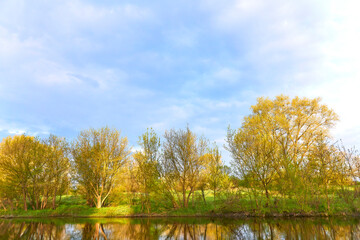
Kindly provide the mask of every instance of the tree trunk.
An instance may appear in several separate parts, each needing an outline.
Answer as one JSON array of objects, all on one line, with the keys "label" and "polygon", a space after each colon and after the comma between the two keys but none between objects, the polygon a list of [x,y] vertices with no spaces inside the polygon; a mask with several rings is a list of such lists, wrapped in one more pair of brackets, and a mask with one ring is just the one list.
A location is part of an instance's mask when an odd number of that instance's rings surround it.
[{"label": "tree trunk", "polygon": [[186,200],[186,192],[184,184],[183,187],[183,207],[186,208],[187,207]]},{"label": "tree trunk", "polygon": [[327,183],[325,186],[326,195],[327,203],[327,209],[329,213],[330,210],[330,201],[329,197]]},{"label": "tree trunk", "polygon": [[14,205],[13,200],[9,199],[9,202],[11,211],[15,210],[14,209]]},{"label": "tree trunk", "polygon": [[269,199],[269,193],[267,187],[265,187],[265,191],[266,197],[267,198],[265,206],[268,207],[269,205],[269,201],[270,197]]},{"label": "tree trunk", "polygon": [[195,207],[195,200],[194,197],[195,199],[195,194],[192,194],[192,207]]},{"label": "tree trunk", "polygon": [[206,200],[204,192],[204,191],[203,187],[201,190],[202,194],[202,197],[205,204],[206,206]]},{"label": "tree trunk", "polygon": [[150,198],[149,193],[146,193],[146,203],[148,215],[150,212],[151,206],[150,202]]},{"label": "tree trunk", "polygon": [[97,200],[96,204],[96,208],[100,209],[102,206],[101,196],[97,196],[96,199]]},{"label": "tree trunk", "polygon": [[214,209],[216,209],[216,192],[215,188],[213,192],[214,202]]},{"label": "tree trunk", "polygon": [[52,209],[55,209],[56,207],[56,191],[57,193],[56,189],[55,189],[52,201]]},{"label": "tree trunk", "polygon": [[189,202],[191,195],[193,196],[195,196],[191,194],[193,194],[193,188],[191,188],[187,197],[186,198],[186,207],[188,207],[189,203]]},{"label": "tree trunk", "polygon": [[24,187],[23,188],[23,195],[24,207],[24,211],[27,211],[27,206],[26,195],[26,191]]},{"label": "tree trunk", "polygon": [[267,188],[265,188],[265,191],[267,199],[269,199],[269,193]]},{"label": "tree trunk", "polygon": [[35,208],[38,209],[39,209],[39,200],[38,196],[35,195],[36,198],[35,203]]},{"label": "tree trunk", "polygon": [[45,209],[48,201],[48,192],[45,197],[42,198],[41,203],[41,207],[39,208],[44,209]]},{"label": "tree trunk", "polygon": [[178,205],[175,199],[173,197],[172,200],[173,208],[176,209],[178,208]]}]

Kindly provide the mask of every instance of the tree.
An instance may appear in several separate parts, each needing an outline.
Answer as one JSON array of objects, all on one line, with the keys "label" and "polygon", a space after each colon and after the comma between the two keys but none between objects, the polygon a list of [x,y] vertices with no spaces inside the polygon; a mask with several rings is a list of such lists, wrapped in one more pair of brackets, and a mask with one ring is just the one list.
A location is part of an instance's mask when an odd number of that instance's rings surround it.
[{"label": "tree", "polygon": [[245,117],[241,128],[236,131],[229,129],[228,136],[228,148],[232,155],[234,160],[234,164],[242,175],[250,173],[251,178],[255,177],[261,182],[264,189],[267,193],[267,186],[274,178],[274,173],[276,170],[276,179],[279,180],[279,190],[283,193],[292,193],[301,186],[302,178],[301,173],[307,162],[310,150],[314,145],[319,136],[329,136],[329,130],[335,123],[338,119],[336,114],[325,105],[320,104],[320,98],[312,99],[296,97],[292,99],[286,96],[280,95],[273,100],[266,98],[258,98],[257,104],[251,107],[252,112],[249,116]]},{"label": "tree", "polygon": [[225,167],[222,163],[221,159],[221,155],[219,150],[217,146],[215,144],[214,148],[209,148],[207,153],[204,155],[204,159],[206,166],[205,170],[207,178],[205,179],[207,180],[209,189],[213,192],[214,204],[216,207],[216,196],[218,192],[222,190],[224,186],[223,186],[225,182],[227,183],[230,181],[226,181],[228,178]]},{"label": "tree", "polygon": [[39,200],[41,188],[43,181],[44,174],[43,168],[45,164],[45,148],[37,138],[23,135],[17,136],[4,138],[1,143],[0,150],[1,171],[3,179],[3,185],[5,185],[7,189],[22,195],[23,207],[26,212],[28,208],[27,201],[29,199],[35,209],[39,209]]},{"label": "tree", "polygon": [[244,123],[242,128],[241,128],[236,131],[228,129],[227,142],[228,144],[227,149],[231,152],[233,160],[232,164],[236,173],[240,178],[247,179],[251,188],[260,187],[264,190],[268,200],[269,198],[269,187],[274,182],[278,165],[276,160],[278,148],[273,137],[266,130],[257,128],[260,123],[258,118],[250,123]]},{"label": "tree", "polygon": [[[203,161],[203,157],[207,145],[205,140],[201,138],[197,139],[196,135],[190,131],[189,126],[184,130],[171,130],[165,133],[165,141],[163,145],[163,157],[161,166],[162,168],[162,178],[166,183],[165,185],[171,194],[174,207],[181,206],[185,208],[188,207],[189,200],[194,191],[199,179],[199,173],[204,166]],[[180,190],[181,195],[178,194]]]},{"label": "tree", "polygon": [[[341,141],[337,148],[339,155],[339,157],[344,164],[341,170],[342,170],[340,176],[344,176],[339,179],[340,183],[340,189],[337,193],[349,204],[354,204],[354,200],[360,196],[360,188],[359,184],[360,174],[360,156],[358,151],[354,147],[350,148],[345,147]],[[354,185],[354,191],[351,191],[346,187],[350,185]]]},{"label": "tree", "polygon": [[347,148],[343,145],[342,141],[341,143],[337,148],[341,158],[344,161],[345,165],[345,171],[347,171],[347,175],[350,180],[354,183],[355,183],[359,182],[360,178],[360,155],[358,151],[353,147],[354,148]]},{"label": "tree", "polygon": [[69,173],[70,167],[69,156],[69,145],[65,138],[58,137],[54,135],[50,135],[44,142],[47,147],[47,167],[46,171],[48,175],[46,181],[46,183],[49,185],[45,194],[47,200],[48,195],[51,194],[52,196],[52,208],[55,209],[56,207],[56,196],[59,194],[63,194],[63,191],[66,190],[69,184]]},{"label": "tree", "polygon": [[342,180],[348,177],[344,173],[344,167],[346,167],[346,163],[341,157],[340,153],[333,144],[330,143],[330,139],[324,137],[320,135],[316,140],[312,148],[309,153],[307,166],[305,167],[305,171],[303,171],[307,174],[303,177],[307,180],[304,180],[305,184],[309,186],[316,184],[318,189],[324,191],[327,203],[327,210],[330,211],[330,205],[329,188],[338,184],[343,184]]},{"label": "tree", "polygon": [[150,193],[155,190],[155,188],[159,179],[158,164],[159,164],[160,152],[159,150],[160,146],[160,140],[157,136],[153,129],[148,129],[141,137],[140,135],[138,143],[141,147],[141,150],[136,152],[133,156],[136,166],[136,174],[135,179],[138,184],[141,195],[141,201],[143,211],[146,207],[147,212],[150,213]]},{"label": "tree", "polygon": [[0,148],[0,158],[1,164],[0,169],[2,177],[0,183],[2,190],[2,195],[6,197],[11,206],[12,204],[12,198],[16,198],[16,195],[22,195],[24,210],[27,210],[29,201],[33,209],[44,209],[48,202],[49,197],[52,196],[53,200],[53,208],[55,208],[55,204],[57,193],[59,193],[58,189],[67,187],[69,183],[67,173],[69,165],[65,147],[67,145],[65,140],[52,135],[46,141],[42,141],[38,138],[29,136],[22,135],[4,138]]},{"label": "tree", "polygon": [[252,117],[258,117],[268,122],[270,127],[272,137],[274,137],[279,148],[278,158],[280,165],[278,169],[279,179],[286,181],[286,184],[283,183],[278,186],[286,186],[287,188],[280,188],[283,192],[288,191],[293,192],[297,189],[302,186],[301,172],[306,163],[308,154],[316,141],[320,136],[325,137],[330,137],[329,129],[335,125],[338,117],[333,110],[329,109],[326,105],[320,104],[320,98],[310,99],[296,97],[292,99],[286,96],[281,95],[272,100],[260,98],[255,106],[252,107],[253,111]]},{"label": "tree", "polygon": [[127,138],[120,138],[120,132],[115,129],[111,129],[107,127],[104,127],[99,129],[91,129],[80,132],[78,138],[74,141],[72,150],[73,160],[73,164],[76,174],[76,179],[83,190],[90,205],[91,201],[95,204],[96,208],[101,208],[102,206],[114,187],[114,183],[122,167],[129,157],[130,152],[128,148],[128,143]]}]

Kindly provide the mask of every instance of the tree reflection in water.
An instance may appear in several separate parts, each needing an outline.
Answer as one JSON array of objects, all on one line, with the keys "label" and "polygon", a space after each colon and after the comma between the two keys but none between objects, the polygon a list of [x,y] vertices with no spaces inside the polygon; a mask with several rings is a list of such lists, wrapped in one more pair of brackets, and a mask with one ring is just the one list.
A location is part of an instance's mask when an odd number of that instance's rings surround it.
[{"label": "tree reflection in water", "polygon": [[60,226],[53,223],[47,224],[49,223],[34,222],[26,223],[24,222],[20,223],[16,222],[16,223],[12,222],[2,221],[0,224],[0,239],[58,239],[64,239],[64,236],[66,236],[65,230],[63,226]]},{"label": "tree reflection in water", "polygon": [[360,224],[358,219],[304,219],[258,219],[256,218],[244,220],[234,219],[193,219],[189,218],[181,219],[159,219],[146,218],[142,219],[109,219],[93,220],[89,219],[73,220],[32,220],[0,220],[0,239],[79,239],[92,239],[97,240],[120,239],[176,239],[193,240],[208,239],[212,240],[219,239],[360,239]]}]

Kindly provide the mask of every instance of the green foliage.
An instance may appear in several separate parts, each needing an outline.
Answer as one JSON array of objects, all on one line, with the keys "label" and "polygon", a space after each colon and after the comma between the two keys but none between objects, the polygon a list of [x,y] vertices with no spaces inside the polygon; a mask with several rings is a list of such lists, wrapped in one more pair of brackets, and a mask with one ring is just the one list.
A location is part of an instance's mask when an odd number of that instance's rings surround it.
[{"label": "green foliage", "polygon": [[200,173],[204,167],[204,155],[207,145],[207,141],[202,138],[198,138],[187,126],[186,130],[177,130],[179,131],[172,130],[165,132],[165,140],[163,146],[163,155],[160,167],[160,177],[162,181],[162,187],[164,190],[164,194],[170,198],[175,208],[181,208],[179,207],[188,208],[190,199],[196,189],[197,185],[200,180]]},{"label": "green foliage", "polygon": [[316,205],[319,211],[323,211],[323,205],[314,203],[318,196],[325,196],[327,211],[331,211],[330,207],[331,203],[330,190],[336,186],[350,184],[349,180],[356,171],[353,171],[358,161],[356,157],[349,156],[345,151],[338,148],[329,142],[331,138],[329,131],[338,119],[336,114],[325,105],[320,104],[320,99],[291,98],[281,95],[272,100],[268,98],[259,98],[257,104],[251,107],[252,113],[244,119],[242,126],[237,130],[228,129],[227,142],[227,147],[233,158],[232,165],[235,170],[235,174],[242,180],[243,186],[247,186],[259,208],[263,201],[256,188],[264,191],[267,199],[265,204],[270,204],[273,190],[285,197],[296,200],[301,209],[305,210],[311,204]]},{"label": "green foliage", "polygon": [[74,142],[72,147],[73,165],[73,174],[79,185],[79,187],[83,192],[87,199],[89,205],[94,205],[100,209],[115,186],[115,182],[121,170],[128,158],[129,154],[127,138],[121,138],[118,130],[105,127],[97,130],[93,129],[82,131]]},{"label": "green foliage", "polygon": [[160,150],[159,152],[160,144],[160,140],[157,136],[153,129],[149,129],[140,137],[138,142],[142,149],[133,154],[134,164],[134,171],[133,180],[137,185],[137,189],[140,194],[140,199],[143,211],[150,213],[151,209],[150,199],[150,194],[159,191],[159,187],[160,175],[159,168]]},{"label": "green foliage", "polygon": [[0,145],[0,170],[1,174],[0,185],[1,202],[4,209],[6,205],[12,209],[22,200],[24,210],[27,211],[29,203],[33,209],[45,209],[50,198],[52,198],[52,208],[56,208],[56,196],[63,194],[67,190],[69,183],[69,160],[67,156],[68,151],[66,140],[52,135],[44,141],[34,137],[19,135],[21,136],[8,137],[3,140]]},{"label": "green foliage", "polygon": [[[6,214],[48,216],[53,215],[110,216],[136,214],[144,214],[187,215],[242,212],[253,214],[321,213],[325,214],[354,213],[360,211],[360,187],[357,183],[360,177],[360,158],[358,152],[333,143],[329,130],[333,127],[337,120],[337,115],[325,105],[321,104],[320,99],[292,98],[281,95],[274,99],[259,98],[257,104],[251,107],[251,111],[238,129],[229,129],[226,137],[227,149],[233,158],[231,168],[224,165],[217,145],[210,146],[205,138],[199,137],[188,127],[184,129],[166,131],[162,142],[153,129],[149,129],[139,137],[138,144],[141,148],[131,154],[126,137],[121,137],[118,130],[106,127],[81,131],[76,139],[70,144],[65,139],[51,135],[47,139],[43,139],[23,135],[4,138],[0,145],[0,206]],[[28,208],[36,210],[26,214]],[[69,191],[74,195],[64,197]]]}]

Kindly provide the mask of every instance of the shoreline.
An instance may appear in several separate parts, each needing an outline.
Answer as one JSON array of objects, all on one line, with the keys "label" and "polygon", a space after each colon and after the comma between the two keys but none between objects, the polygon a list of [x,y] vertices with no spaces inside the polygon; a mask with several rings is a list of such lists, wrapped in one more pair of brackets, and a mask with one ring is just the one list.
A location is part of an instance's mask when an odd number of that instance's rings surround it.
[{"label": "shoreline", "polygon": [[295,213],[297,212],[289,213],[270,213],[264,214],[244,212],[239,212],[235,213],[227,213],[205,214],[181,214],[177,215],[171,214],[156,214],[158,213],[150,214],[142,214],[120,215],[98,215],[94,216],[90,215],[75,215],[77,214],[51,215],[52,214],[40,216],[35,215],[31,216],[27,215],[24,216],[20,215],[0,215],[0,219],[18,219],[25,218],[29,219],[34,218],[38,219],[45,218],[101,218],[193,218],[197,217],[204,218],[301,218],[324,217],[360,217],[360,213],[337,213],[333,214],[323,213]]}]

